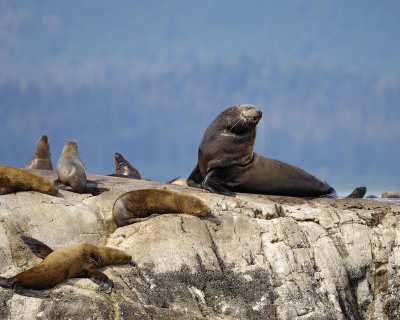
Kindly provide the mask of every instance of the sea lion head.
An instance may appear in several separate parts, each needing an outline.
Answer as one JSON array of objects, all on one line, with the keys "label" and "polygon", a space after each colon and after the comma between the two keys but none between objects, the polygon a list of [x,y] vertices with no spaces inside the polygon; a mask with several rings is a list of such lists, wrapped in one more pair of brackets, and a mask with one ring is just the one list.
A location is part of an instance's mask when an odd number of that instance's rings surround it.
[{"label": "sea lion head", "polygon": [[77,151],[78,149],[78,142],[75,140],[70,140],[64,144],[64,146],[63,151],[68,150],[73,150]]},{"label": "sea lion head", "polygon": [[40,144],[38,143],[42,143],[47,144],[48,143],[48,139],[47,135],[42,135],[40,139],[39,139],[37,143]]},{"label": "sea lion head", "polygon": [[242,104],[231,107],[221,112],[206,129],[199,147],[198,158],[198,165],[203,177],[212,170],[218,167],[225,167],[243,165],[248,164],[253,158],[253,152],[256,135],[256,127],[262,116],[262,112],[252,105],[246,104]]},{"label": "sea lion head", "polygon": [[125,159],[120,153],[116,152],[114,153],[115,161],[115,165],[118,166],[118,164],[124,161],[125,161]]},{"label": "sea lion head", "polygon": [[77,155],[78,153],[78,142],[75,140],[69,140],[69,141],[65,143],[63,149],[62,154],[65,155]]},{"label": "sea lion head", "polygon": [[99,246],[97,251],[94,255],[95,259],[99,265],[104,266],[114,264],[125,264],[130,262],[132,258],[133,257],[129,255],[124,252],[124,251],[117,249],[104,246]]},{"label": "sea lion head", "polygon": [[220,113],[214,121],[215,123],[216,121],[221,125],[219,126],[224,126],[227,131],[232,132],[239,132],[245,130],[250,130],[256,127],[262,116],[262,112],[254,106],[249,104],[240,104],[226,109]]},{"label": "sea lion head", "polygon": [[36,145],[36,155],[42,158],[51,156],[49,142],[48,144],[48,139],[47,135],[42,135],[40,139],[38,141]]},{"label": "sea lion head", "polygon": [[185,196],[185,201],[180,201],[178,205],[181,205],[181,211],[189,213],[195,216],[202,217],[211,214],[211,210],[204,202],[197,198],[189,196],[187,196],[186,198]]}]

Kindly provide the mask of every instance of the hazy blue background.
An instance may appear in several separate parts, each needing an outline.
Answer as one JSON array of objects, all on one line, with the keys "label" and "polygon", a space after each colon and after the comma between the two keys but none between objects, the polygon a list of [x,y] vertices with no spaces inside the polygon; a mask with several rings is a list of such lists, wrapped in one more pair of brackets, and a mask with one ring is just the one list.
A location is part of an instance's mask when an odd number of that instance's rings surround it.
[{"label": "hazy blue background", "polygon": [[400,189],[400,17],[400,1],[354,1],[231,1],[0,1],[0,163],[24,167],[33,154],[35,143],[43,133],[49,136],[54,166],[59,158],[63,144],[70,139],[78,139],[81,157],[86,164],[89,173],[106,174],[114,171],[113,152],[119,151],[140,171],[143,177],[159,180],[188,175],[196,163],[198,144],[206,127],[220,111],[235,104],[244,103],[256,104],[264,113],[263,125],[259,125],[256,152],[300,166],[341,190],[364,184],[371,190]]}]

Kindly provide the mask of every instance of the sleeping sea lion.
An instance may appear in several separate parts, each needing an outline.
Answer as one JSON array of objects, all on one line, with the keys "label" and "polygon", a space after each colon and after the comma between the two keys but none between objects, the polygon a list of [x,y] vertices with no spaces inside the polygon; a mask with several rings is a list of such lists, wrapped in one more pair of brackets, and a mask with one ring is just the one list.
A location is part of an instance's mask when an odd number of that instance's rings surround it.
[{"label": "sleeping sea lion", "polygon": [[105,274],[98,270],[98,268],[109,265],[128,264],[131,260],[131,256],[120,250],[103,246],[98,246],[88,243],[80,243],[60,249],[53,250],[38,240],[29,237],[21,236],[22,240],[27,244],[35,255],[44,260],[36,266],[9,278],[0,277],[0,286],[8,288],[12,288],[19,294],[34,297],[43,298],[48,296],[45,293],[37,291],[54,287],[69,278],[78,277],[87,277],[99,285],[102,291],[109,293],[112,291],[113,283]]},{"label": "sleeping sea lion", "polygon": [[36,149],[35,154],[34,154],[29,162],[25,168],[29,169],[53,170],[52,162],[51,159],[50,146],[48,142],[48,137],[44,134],[38,141],[36,145]]},{"label": "sleeping sea lion", "polygon": [[400,198],[400,192],[396,191],[386,191],[381,194],[381,198],[393,198],[397,199]]},{"label": "sleeping sea lion", "polygon": [[118,197],[113,206],[113,216],[116,223],[119,227],[146,220],[150,218],[149,216],[153,214],[178,213],[184,213],[200,217],[208,216],[211,212],[211,211],[204,202],[197,198],[191,196],[168,190],[158,189],[142,189],[140,190],[136,190],[125,193]]},{"label": "sleeping sea lion", "polygon": [[116,170],[115,174],[111,174],[110,176],[122,177],[136,179],[141,179],[141,177],[139,171],[135,168],[119,153],[116,152],[114,153]]},{"label": "sleeping sea lion", "polygon": [[62,153],[60,158],[57,163],[56,170],[59,179],[63,184],[71,187],[73,192],[81,193],[85,192],[87,185],[87,181],[86,170],[85,166],[83,162],[80,158],[78,154],[78,145],[75,140],[71,140],[64,144]]},{"label": "sleeping sea lion", "polygon": [[58,192],[57,187],[44,177],[38,174],[22,169],[11,166],[0,166],[0,195],[12,193],[20,191],[35,191],[55,196]]},{"label": "sleeping sea lion", "polygon": [[322,196],[337,197],[336,191],[328,184],[319,180],[314,176],[295,166],[276,160],[261,156],[253,152],[256,135],[256,127],[262,116],[262,112],[252,105],[239,105],[227,109],[221,112],[206,129],[198,149],[198,162],[187,181],[189,186],[206,189],[212,192],[229,196],[234,196],[236,192],[254,193],[274,195],[305,197],[317,197]]}]

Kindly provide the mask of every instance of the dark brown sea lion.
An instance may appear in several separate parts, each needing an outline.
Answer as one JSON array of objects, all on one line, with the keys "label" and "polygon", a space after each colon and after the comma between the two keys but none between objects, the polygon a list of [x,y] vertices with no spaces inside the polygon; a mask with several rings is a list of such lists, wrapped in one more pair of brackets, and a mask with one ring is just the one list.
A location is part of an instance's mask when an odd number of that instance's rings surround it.
[{"label": "dark brown sea lion", "polygon": [[80,158],[78,154],[78,143],[74,140],[70,140],[64,145],[62,153],[60,158],[57,163],[56,170],[59,179],[63,184],[71,187],[73,192],[81,193],[85,192],[87,185],[87,181],[86,170],[85,166],[83,162]]},{"label": "dark brown sea lion", "polygon": [[116,223],[119,227],[137,222],[143,221],[149,219],[151,214],[180,213],[184,213],[200,217],[208,216],[212,211],[199,199],[194,197],[169,190],[153,189],[143,189],[141,190],[135,190],[122,194],[115,202],[113,208],[113,216]]},{"label": "dark brown sea lion", "polygon": [[367,191],[366,187],[356,187],[358,188],[354,189],[352,193],[345,198],[363,198],[365,195]]},{"label": "dark brown sea lion", "polygon": [[20,191],[35,191],[55,196],[58,192],[58,189],[48,180],[44,177],[38,174],[22,169],[10,166],[0,166],[0,195],[12,193]]},{"label": "dark brown sea lion", "polygon": [[141,179],[141,177],[139,171],[135,168],[119,153],[116,152],[114,153],[116,170],[115,174],[111,174],[110,176],[122,177],[136,179]]},{"label": "dark brown sea lion", "polygon": [[36,149],[35,154],[34,154],[26,167],[28,169],[54,170],[53,169],[52,163],[51,159],[50,146],[48,142],[48,137],[44,134],[38,141],[36,145]]},{"label": "dark brown sea lion", "polygon": [[317,197],[322,196],[337,197],[334,188],[298,167],[276,160],[261,156],[253,152],[256,135],[256,127],[262,116],[262,112],[252,105],[238,105],[222,111],[207,128],[198,149],[198,162],[187,181],[189,186],[203,188],[212,192],[230,196],[234,196],[236,192],[254,193],[274,195],[305,197]]},{"label": "dark brown sea lion", "polygon": [[109,293],[112,291],[113,285],[112,281],[103,273],[98,270],[98,268],[109,265],[116,265],[129,263],[132,257],[120,250],[103,246],[98,246],[88,243],[80,243],[60,249],[53,250],[38,240],[28,237],[22,237],[22,239],[31,249],[34,254],[44,260],[38,265],[9,278],[0,277],[0,286],[8,288],[13,288],[18,293],[24,295],[41,298],[47,297],[47,295],[35,290],[41,290],[51,288],[65,281],[66,279],[76,277],[87,277],[99,285],[102,291]]}]

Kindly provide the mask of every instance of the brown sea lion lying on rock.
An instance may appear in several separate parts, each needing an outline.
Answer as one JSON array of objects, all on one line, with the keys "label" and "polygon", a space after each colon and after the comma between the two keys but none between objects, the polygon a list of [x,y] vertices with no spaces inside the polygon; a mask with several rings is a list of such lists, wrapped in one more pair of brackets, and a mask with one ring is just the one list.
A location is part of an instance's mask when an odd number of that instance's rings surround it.
[{"label": "brown sea lion lying on rock", "polygon": [[113,216],[116,223],[119,227],[142,221],[149,219],[152,214],[179,213],[184,213],[200,217],[208,216],[211,212],[210,208],[201,200],[191,196],[169,190],[155,189],[142,189],[140,190],[136,190],[125,193],[118,197],[113,206]]},{"label": "brown sea lion lying on rock", "polygon": [[49,180],[42,176],[38,174],[29,171],[11,166],[0,166],[0,195],[12,193],[22,191],[35,191],[55,196],[58,192],[58,188],[52,184]]},{"label": "brown sea lion lying on rock", "polygon": [[110,279],[97,268],[110,265],[128,264],[131,260],[131,256],[120,250],[103,246],[98,246],[88,243],[80,243],[60,249],[53,250],[38,240],[29,237],[21,236],[22,240],[27,244],[35,255],[44,260],[36,266],[9,278],[0,277],[0,286],[8,288],[13,288],[18,294],[45,299],[48,295],[37,290],[49,289],[63,282],[68,278],[81,277],[87,277],[99,285],[103,292],[110,293],[114,285]]}]

